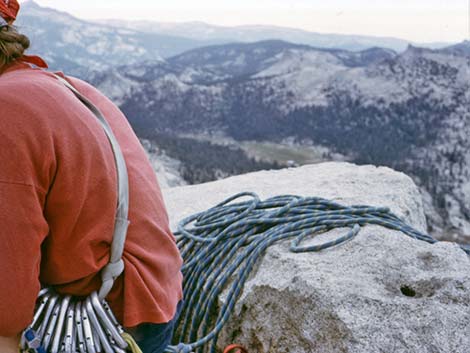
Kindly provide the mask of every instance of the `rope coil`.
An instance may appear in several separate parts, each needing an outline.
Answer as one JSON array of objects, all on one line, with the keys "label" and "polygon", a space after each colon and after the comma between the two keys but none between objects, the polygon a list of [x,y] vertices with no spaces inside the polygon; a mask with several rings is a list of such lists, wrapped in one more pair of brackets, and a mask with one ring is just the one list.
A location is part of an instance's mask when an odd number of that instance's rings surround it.
[{"label": "rope coil", "polygon": [[[244,285],[253,267],[269,246],[284,240],[291,239],[290,252],[316,252],[342,244],[357,235],[362,225],[373,224],[399,231],[415,239],[434,244],[437,240],[412,228],[386,208],[361,205],[346,206],[318,197],[303,197],[295,195],[280,195],[262,201],[254,192],[243,192],[230,197],[208,210],[186,217],[178,223],[178,231],[174,233],[185,264],[183,268],[185,301],[174,335],[173,342],[190,342],[167,347],[166,353],[215,353],[218,337],[223,326],[227,322]],[[308,245],[300,245],[304,240],[337,228],[351,228],[346,233],[336,239],[322,244]],[[218,296],[227,289],[225,303],[219,308]],[[245,196],[250,196],[251,200],[228,205],[232,201]],[[461,249],[470,255],[470,245],[460,245]]]}]

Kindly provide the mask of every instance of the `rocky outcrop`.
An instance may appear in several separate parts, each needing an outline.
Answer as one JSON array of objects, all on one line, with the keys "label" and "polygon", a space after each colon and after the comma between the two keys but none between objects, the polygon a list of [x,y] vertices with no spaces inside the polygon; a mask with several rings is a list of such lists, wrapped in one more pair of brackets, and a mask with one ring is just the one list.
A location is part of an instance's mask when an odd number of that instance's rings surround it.
[{"label": "rocky outcrop", "polygon": [[[230,321],[225,327],[219,341],[221,347],[232,342],[242,343],[252,352],[294,352],[298,353],[373,352],[432,352],[467,353],[470,346],[469,326],[470,320],[470,259],[456,244],[444,242],[433,245],[412,239],[401,233],[376,226],[365,226],[353,240],[342,245],[322,252],[297,254],[289,252],[289,244],[281,243],[270,248],[248,280]],[[255,191],[262,199],[281,194],[324,197],[343,204],[365,204],[390,207],[393,212],[422,232],[426,228],[421,196],[416,186],[408,176],[383,167],[361,166],[345,163],[326,163],[274,171],[264,171],[237,176],[209,183],[163,190],[173,230],[179,220],[186,216],[206,209],[234,194],[243,191]],[[320,241],[345,231],[339,229],[323,235]]]}]

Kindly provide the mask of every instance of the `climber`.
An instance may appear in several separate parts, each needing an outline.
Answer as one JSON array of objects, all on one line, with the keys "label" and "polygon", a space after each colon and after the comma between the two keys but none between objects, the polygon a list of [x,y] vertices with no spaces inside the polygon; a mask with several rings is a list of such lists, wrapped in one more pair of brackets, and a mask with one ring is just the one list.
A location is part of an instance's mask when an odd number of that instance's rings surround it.
[{"label": "climber", "polygon": [[[92,113],[51,73],[45,70],[48,66],[41,57],[24,55],[31,42],[12,25],[20,8],[17,0],[0,0],[0,280],[0,353],[17,352],[19,334],[32,322],[36,299],[41,286],[52,286],[58,293],[85,296],[98,289],[101,283],[99,272],[108,262],[116,209],[116,168],[113,152],[102,128]],[[160,353],[169,342],[182,300],[182,260],[169,224],[168,216],[158,181],[144,150],[122,112],[95,88],[81,80],[57,72],[100,110],[115,134],[123,153],[129,178],[129,225],[123,255],[125,270],[116,280],[110,293],[106,298],[118,320],[134,337],[144,353]]]}]

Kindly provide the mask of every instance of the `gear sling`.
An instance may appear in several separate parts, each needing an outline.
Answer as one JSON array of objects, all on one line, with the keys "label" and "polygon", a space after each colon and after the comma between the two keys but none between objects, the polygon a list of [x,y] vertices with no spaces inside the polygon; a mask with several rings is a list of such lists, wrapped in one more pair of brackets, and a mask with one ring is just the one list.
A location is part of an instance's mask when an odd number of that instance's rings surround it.
[{"label": "gear sling", "polygon": [[121,149],[109,125],[97,107],[81,94],[67,81],[58,75],[54,74],[57,79],[74,93],[77,98],[92,112],[101,124],[111,145],[115,159],[117,174],[117,189],[118,197],[113,237],[109,262],[101,271],[102,285],[98,292],[94,292],[86,298],[76,298],[69,295],[60,295],[51,288],[43,288],[39,293],[35,311],[33,321],[22,333],[20,344],[20,352],[47,353],[78,353],[124,353],[128,351],[142,353],[131,336],[125,332],[116,319],[105,299],[111,290],[115,280],[124,270],[122,255],[128,227],[129,189],[126,165]]}]

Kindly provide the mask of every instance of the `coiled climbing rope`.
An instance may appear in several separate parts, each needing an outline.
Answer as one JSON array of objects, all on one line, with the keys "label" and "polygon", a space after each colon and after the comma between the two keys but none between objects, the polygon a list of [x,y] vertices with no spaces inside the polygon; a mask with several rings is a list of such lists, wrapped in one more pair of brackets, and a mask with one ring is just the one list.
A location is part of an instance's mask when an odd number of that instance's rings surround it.
[{"label": "coiled climbing rope", "polygon": [[[384,207],[373,207],[361,205],[346,206],[318,197],[304,197],[293,195],[280,195],[262,201],[254,192],[244,192],[235,195],[207,210],[190,216],[180,221],[175,235],[185,263],[183,267],[185,302],[174,335],[173,342],[186,342],[167,347],[165,352],[170,353],[208,352],[215,353],[218,336],[225,323],[227,322],[250,272],[268,247],[280,241],[291,239],[290,252],[315,252],[341,244],[357,235],[362,225],[373,224],[402,232],[410,237],[430,243],[437,243],[435,239],[414,229]],[[303,240],[336,228],[350,227],[346,233],[336,239],[322,244],[310,245],[301,245]],[[219,309],[218,295],[227,290],[225,303]],[[228,204],[239,197],[250,197],[252,200]],[[461,245],[462,250],[470,255],[470,246]]]}]

